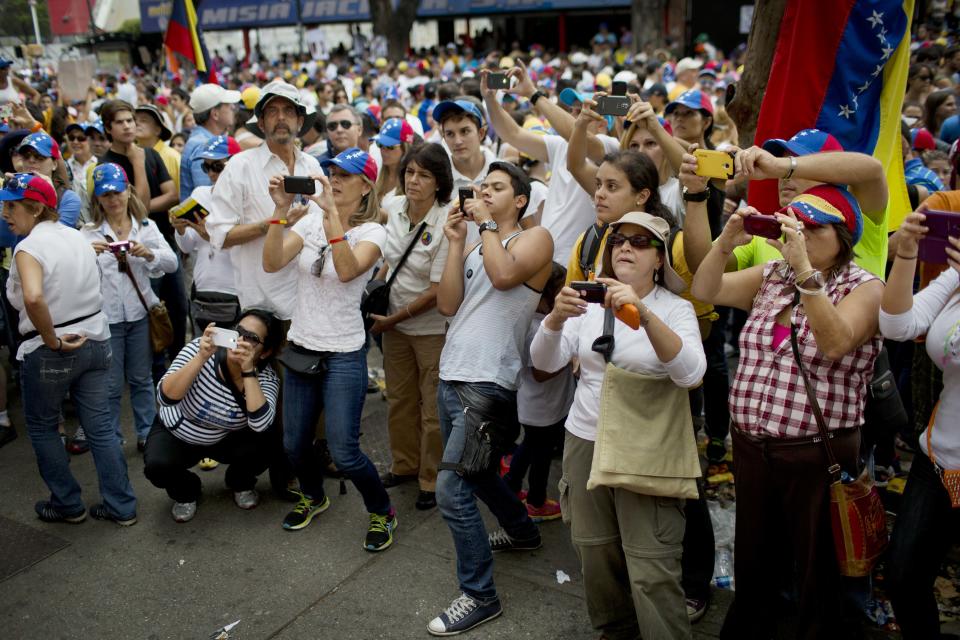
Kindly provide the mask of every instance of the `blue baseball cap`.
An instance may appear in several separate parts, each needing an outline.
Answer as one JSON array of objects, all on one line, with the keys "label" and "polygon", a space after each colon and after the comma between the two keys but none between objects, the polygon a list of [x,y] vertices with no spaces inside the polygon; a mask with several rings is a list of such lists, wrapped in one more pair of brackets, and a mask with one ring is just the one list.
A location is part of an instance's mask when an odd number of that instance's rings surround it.
[{"label": "blue baseball cap", "polygon": [[379,134],[371,138],[371,140],[377,142],[380,147],[392,147],[404,143],[412,143],[416,138],[417,134],[411,125],[403,119],[397,118],[391,118],[386,121],[381,128]]},{"label": "blue baseball cap", "polygon": [[57,197],[56,192],[52,184],[42,177],[32,173],[16,173],[4,183],[3,187],[0,191],[0,201],[17,201],[29,199],[39,202],[53,209],[57,209]]},{"label": "blue baseball cap", "polygon": [[591,95],[578,93],[575,89],[569,87],[562,90],[559,95],[559,100],[566,106],[572,106],[574,102],[579,102],[582,104],[586,98],[590,98]]},{"label": "blue baseball cap", "polygon": [[326,159],[321,162],[321,165],[326,171],[330,165],[335,165],[347,172],[354,175],[364,175],[372,182],[376,182],[378,174],[378,169],[375,161],[370,155],[358,148],[352,147],[342,152],[335,157]]},{"label": "blue baseball cap", "polygon": [[128,185],[128,181],[127,176],[123,168],[114,163],[106,163],[96,167],[93,173],[94,185],[94,196],[100,196],[112,192],[122,192],[126,190]]},{"label": "blue baseball cap", "polygon": [[61,155],[59,147],[55,140],[46,133],[41,131],[26,136],[17,147],[18,152],[25,147],[29,147],[42,156],[46,158],[59,159]]},{"label": "blue baseball cap", "polygon": [[786,155],[803,156],[821,152],[843,151],[843,147],[835,137],[828,133],[814,128],[802,130],[788,140],[777,138],[767,140],[763,143],[762,148],[776,157],[782,157]]},{"label": "blue baseball cap", "polygon": [[465,113],[477,119],[478,127],[484,126],[485,118],[479,107],[469,100],[461,99],[453,101],[443,101],[437,104],[433,110],[433,119],[439,124],[448,113]]},{"label": "blue baseball cap", "polygon": [[240,146],[232,136],[220,135],[212,138],[207,142],[198,154],[198,158],[216,160],[228,158],[238,153],[242,150]]},{"label": "blue baseball cap", "polygon": [[669,115],[679,104],[693,110],[699,110],[710,116],[714,116],[714,109],[713,104],[709,96],[698,89],[693,89],[685,92],[672,101],[665,107],[664,112],[665,116]]},{"label": "blue baseball cap", "polygon": [[0,69],[6,68],[11,66],[14,63],[10,60],[6,59],[2,57],[0,57]]}]

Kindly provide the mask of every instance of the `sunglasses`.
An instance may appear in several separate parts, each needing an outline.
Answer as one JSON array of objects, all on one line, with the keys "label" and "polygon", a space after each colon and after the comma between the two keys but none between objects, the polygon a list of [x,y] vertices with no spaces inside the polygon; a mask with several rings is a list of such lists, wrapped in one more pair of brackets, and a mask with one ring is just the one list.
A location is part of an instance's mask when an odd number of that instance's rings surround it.
[{"label": "sunglasses", "polygon": [[67,140],[70,142],[76,143],[80,143],[85,142],[87,138],[84,136],[67,136]]},{"label": "sunglasses", "polygon": [[401,145],[397,144],[398,145],[388,145],[390,146],[382,145],[378,145],[382,151],[383,150],[392,151],[392,150],[399,149]]},{"label": "sunglasses", "polygon": [[328,251],[330,245],[324,245],[320,250],[319,256],[313,264],[311,268],[311,274],[315,276],[320,277],[322,274],[323,269]]},{"label": "sunglasses", "polygon": [[257,334],[246,329],[238,325],[236,328],[236,330],[242,340],[255,346],[262,344],[262,340]]},{"label": "sunglasses", "polygon": [[663,243],[658,239],[643,235],[624,236],[618,233],[612,233],[608,236],[607,243],[612,247],[617,247],[628,241],[634,249],[643,249],[651,247],[663,247]]},{"label": "sunglasses", "polygon": [[202,164],[202,168],[205,173],[222,173],[224,170],[226,162],[221,160],[222,161],[204,161]]},{"label": "sunglasses", "polygon": [[343,128],[345,130],[351,129],[354,124],[351,120],[344,120],[340,121],[328,121],[326,125],[327,132],[332,132],[336,130],[338,126]]}]

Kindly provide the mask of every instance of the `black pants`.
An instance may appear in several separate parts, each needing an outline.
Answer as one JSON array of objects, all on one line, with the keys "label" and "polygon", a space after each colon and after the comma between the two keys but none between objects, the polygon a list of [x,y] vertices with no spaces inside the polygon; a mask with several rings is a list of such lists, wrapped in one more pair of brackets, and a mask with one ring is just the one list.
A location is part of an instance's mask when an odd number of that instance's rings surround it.
[{"label": "black pants", "polygon": [[893,535],[886,574],[887,588],[904,639],[940,637],[938,608],[933,591],[934,582],[950,546],[955,540],[960,529],[960,509],[952,509],[948,494],[928,457],[919,451],[913,460]]},{"label": "black pants", "polygon": [[712,438],[724,440],[729,432],[730,416],[728,404],[729,394],[729,381],[728,368],[724,350],[724,328],[720,322],[713,322],[709,336],[702,342],[707,362],[707,368],[703,378],[704,413],[706,424],[706,432]]},{"label": "black pants", "polygon": [[205,446],[188,443],[179,439],[163,426],[155,424],[148,435],[144,459],[144,473],[148,480],[158,488],[166,489],[168,496],[176,502],[195,502],[201,494],[201,479],[189,470],[203,458],[211,458],[229,465],[225,475],[225,481],[228,488],[235,492],[253,489],[258,475],[264,472],[271,462],[273,449],[277,447],[277,440],[271,429],[258,433],[247,428],[230,434],[215,444]]},{"label": "black pants", "polygon": [[684,511],[686,522],[682,547],[683,549],[681,562],[682,574],[681,583],[686,597],[691,599],[708,600],[715,561],[715,538],[707,503],[704,497],[702,481],[698,481],[699,498],[695,500],[689,499],[685,501]]},{"label": "black pants", "polygon": [[547,498],[546,492],[552,457],[558,443],[563,444],[565,417],[558,422],[549,426],[531,426],[523,425],[524,435],[523,441],[514,451],[509,472],[503,477],[508,486],[517,494],[522,488],[523,480],[529,469],[527,502],[536,507],[542,506]]}]

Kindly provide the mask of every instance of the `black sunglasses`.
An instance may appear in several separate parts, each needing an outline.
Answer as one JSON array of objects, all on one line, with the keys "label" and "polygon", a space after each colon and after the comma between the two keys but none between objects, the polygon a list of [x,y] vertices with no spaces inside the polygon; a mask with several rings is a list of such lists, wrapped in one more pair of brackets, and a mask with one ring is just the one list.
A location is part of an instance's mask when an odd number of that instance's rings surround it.
[{"label": "black sunglasses", "polygon": [[235,328],[241,339],[253,345],[258,345],[262,344],[262,340],[257,334],[246,329],[239,325]]},{"label": "black sunglasses", "polygon": [[639,235],[627,236],[617,233],[612,233],[608,236],[607,243],[612,247],[617,247],[621,245],[625,242],[629,242],[632,248],[641,249],[651,247],[663,247],[663,243],[659,240],[645,235]]},{"label": "black sunglasses", "polygon": [[345,130],[349,130],[355,124],[349,120],[343,120],[341,121],[328,121],[326,124],[326,128],[328,132],[332,132],[336,130],[340,126]]},{"label": "black sunglasses", "polygon": [[219,160],[221,161],[204,161],[202,164],[202,168],[205,173],[222,173],[225,168],[226,161]]},{"label": "black sunglasses", "polygon": [[80,143],[85,142],[87,138],[84,136],[67,136],[68,141],[71,142]]},{"label": "black sunglasses", "polygon": [[320,250],[319,256],[313,264],[311,268],[311,274],[315,276],[320,277],[322,273],[328,251],[330,245],[324,245]]}]

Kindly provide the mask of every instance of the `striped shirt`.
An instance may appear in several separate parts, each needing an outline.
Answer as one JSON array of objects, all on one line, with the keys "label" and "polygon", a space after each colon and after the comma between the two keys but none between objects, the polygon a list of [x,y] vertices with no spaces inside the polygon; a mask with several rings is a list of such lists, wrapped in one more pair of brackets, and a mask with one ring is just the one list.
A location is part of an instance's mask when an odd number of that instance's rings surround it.
[{"label": "striped shirt", "polygon": [[164,379],[187,364],[199,351],[199,338],[185,345],[178,355],[158,386],[159,416],[164,425],[173,435],[186,442],[199,445],[211,445],[223,439],[231,432],[247,428],[260,432],[266,430],[274,420],[279,392],[279,377],[271,367],[266,367],[258,373],[258,378],[266,403],[254,412],[246,412],[238,404],[231,391],[217,374],[215,357],[208,358],[197,377],[181,400],[175,401],[164,395],[161,385]]},{"label": "striped shirt", "polygon": [[[740,337],[740,360],[729,398],[730,411],[734,425],[741,431],[762,437],[793,438],[817,435],[818,428],[788,339],[773,347],[775,318],[784,309],[792,305],[795,290],[792,270],[781,260],[768,263],[764,270],[764,278]],[[792,322],[797,326],[799,351],[829,430],[859,427],[863,422],[866,387],[872,379],[874,362],[880,350],[882,340],[878,334],[837,361],[828,359],[819,349],[801,303],[792,310]],[[834,306],[858,286],[875,279],[874,275],[852,263],[827,279],[826,294]]]}]

